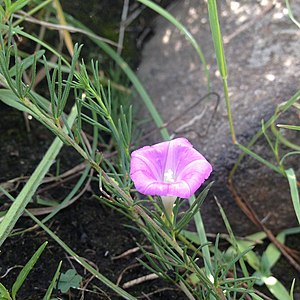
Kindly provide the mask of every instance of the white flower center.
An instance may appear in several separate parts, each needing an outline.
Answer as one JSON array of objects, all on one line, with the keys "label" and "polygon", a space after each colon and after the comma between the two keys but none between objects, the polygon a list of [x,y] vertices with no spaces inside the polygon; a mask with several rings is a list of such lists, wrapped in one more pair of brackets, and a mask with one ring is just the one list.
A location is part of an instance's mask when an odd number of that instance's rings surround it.
[{"label": "white flower center", "polygon": [[164,174],[164,182],[167,183],[171,183],[175,182],[174,176],[174,172],[170,169],[168,169]]}]

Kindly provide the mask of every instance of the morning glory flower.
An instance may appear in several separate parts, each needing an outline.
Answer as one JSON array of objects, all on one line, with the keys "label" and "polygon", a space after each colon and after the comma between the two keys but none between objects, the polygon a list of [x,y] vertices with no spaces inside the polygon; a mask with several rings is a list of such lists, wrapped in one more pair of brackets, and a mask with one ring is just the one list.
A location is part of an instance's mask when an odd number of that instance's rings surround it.
[{"label": "morning glory flower", "polygon": [[152,146],[146,146],[137,150],[132,152],[131,157],[130,175],[137,190],[141,193],[147,195],[157,195],[171,199],[178,197],[183,198],[190,198],[195,192],[208,177],[212,171],[212,167],[208,161],[197,151],[187,139],[183,138],[176,139],[156,144]]}]

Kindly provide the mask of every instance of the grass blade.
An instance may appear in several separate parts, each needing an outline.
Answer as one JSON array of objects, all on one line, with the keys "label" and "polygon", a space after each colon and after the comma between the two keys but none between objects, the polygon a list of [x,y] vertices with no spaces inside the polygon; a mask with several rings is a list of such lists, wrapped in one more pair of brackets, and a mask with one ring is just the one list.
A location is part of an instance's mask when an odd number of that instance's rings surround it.
[{"label": "grass blade", "polygon": [[[194,218],[198,235],[200,240],[201,245],[207,245],[202,247],[203,259],[204,257],[205,271],[207,276],[210,277],[212,272],[211,273],[212,268],[211,264],[211,260],[208,243],[205,230],[204,225],[201,214],[200,212],[199,212],[195,214]],[[192,196],[189,200],[190,206],[192,206],[195,201],[195,196]]]},{"label": "grass blade", "polygon": [[223,80],[223,88],[224,92],[228,118],[232,140],[233,144],[236,144],[236,139],[232,116],[230,105],[228,88],[227,75],[227,69],[222,38],[219,22],[218,15],[216,0],[207,1],[209,17],[211,31],[214,45],[217,62],[220,73]]},{"label": "grass blade", "polygon": [[291,168],[287,170],[285,170],[285,171],[289,184],[290,188],[291,196],[294,208],[299,224],[300,224],[300,205],[298,189],[297,185],[297,181],[295,173],[293,169]]},{"label": "grass blade", "polygon": [[267,166],[267,167],[280,174],[282,174],[282,173],[281,169],[263,158],[257,154],[252,151],[248,148],[240,144],[237,144],[238,147],[245,153],[251,156],[258,161],[263,164]]},{"label": "grass blade", "polygon": [[279,124],[278,123],[277,127],[293,130],[297,130],[300,131],[300,126],[293,125]]},{"label": "grass blade", "polygon": [[27,277],[29,273],[32,269],[36,263],[40,256],[44,250],[48,242],[44,242],[34,254],[22,269],[19,274],[14,284],[13,285],[11,294],[13,299],[14,300],[16,299],[16,295],[19,290]]},{"label": "grass blade", "polygon": [[61,264],[62,266],[62,261],[60,261],[60,262],[53,278],[49,286],[43,299],[44,300],[49,300],[51,299],[51,295],[56,283],[58,278],[60,274]]}]

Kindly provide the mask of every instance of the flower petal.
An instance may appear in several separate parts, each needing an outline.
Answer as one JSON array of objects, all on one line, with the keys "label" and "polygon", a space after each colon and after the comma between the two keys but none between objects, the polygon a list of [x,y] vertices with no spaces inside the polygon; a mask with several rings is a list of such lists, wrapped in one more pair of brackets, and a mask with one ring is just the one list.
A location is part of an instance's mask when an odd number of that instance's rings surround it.
[{"label": "flower petal", "polygon": [[209,176],[212,171],[212,166],[205,159],[203,160],[197,160],[189,164],[182,170],[178,176],[177,181],[184,181],[189,187],[191,192],[190,196],[195,193],[195,192]]},{"label": "flower petal", "polygon": [[[156,144],[152,146],[147,146],[137,150],[132,153],[131,166],[130,175],[138,191],[144,194],[166,196],[174,196],[184,198],[189,198],[200,186],[204,181],[211,174],[212,168],[208,161],[196,150],[193,147],[187,139],[183,138],[178,138],[173,140]],[[167,182],[166,178],[171,180]]]}]

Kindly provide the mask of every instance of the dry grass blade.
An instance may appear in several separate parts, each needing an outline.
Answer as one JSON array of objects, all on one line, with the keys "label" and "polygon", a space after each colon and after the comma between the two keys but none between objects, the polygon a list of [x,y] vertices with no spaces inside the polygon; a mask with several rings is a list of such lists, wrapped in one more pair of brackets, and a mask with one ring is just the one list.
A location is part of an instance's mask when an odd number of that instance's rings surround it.
[{"label": "dry grass blade", "polygon": [[[63,38],[70,55],[73,56],[74,54],[74,47],[70,33],[65,29],[64,29],[60,32],[62,32]],[[60,25],[64,26],[67,25],[61,5],[59,0],[54,0],[54,3],[53,3],[57,13],[57,18],[60,24]]]},{"label": "dry grass blade", "polygon": [[[67,30],[68,32],[75,33],[81,33],[85,35],[100,41],[102,41],[113,46],[117,47],[118,45],[117,43],[109,39],[102,37],[99,36],[93,33],[73,26],[56,24],[50,22],[44,21],[39,20],[33,17],[29,16],[24,13],[20,12],[21,14],[25,14],[25,20],[28,22],[41,25],[54,30]],[[14,17],[18,19],[20,19],[24,17],[18,14],[15,14]]]},{"label": "dry grass blade", "polygon": [[157,274],[153,273],[135,279],[127,282],[122,285],[122,288],[126,289],[142,283],[148,281],[157,279],[160,277]]},{"label": "dry grass blade", "polygon": [[123,45],[125,32],[126,26],[125,27],[125,22],[127,18],[129,5],[129,0],[124,0],[123,8],[122,13],[120,25],[119,34],[118,45],[117,52],[120,56],[122,51]]}]

